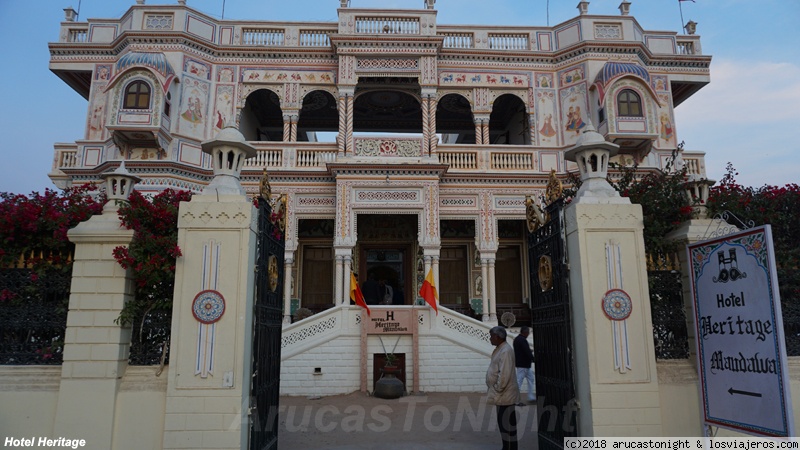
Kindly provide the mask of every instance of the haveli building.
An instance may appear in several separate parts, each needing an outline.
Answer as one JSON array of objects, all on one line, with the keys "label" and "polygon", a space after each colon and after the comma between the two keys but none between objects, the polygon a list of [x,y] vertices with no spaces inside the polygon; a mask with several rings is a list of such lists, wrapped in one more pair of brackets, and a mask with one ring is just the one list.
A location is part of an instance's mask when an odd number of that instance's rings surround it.
[{"label": "haveli building", "polygon": [[[51,178],[58,187],[94,182],[121,163],[142,179],[136,188],[147,193],[169,188],[200,191],[212,178],[210,157],[201,151],[201,143],[215,137],[226,125],[235,125],[258,153],[246,162],[240,181],[255,196],[263,169],[268,171],[274,194],[287,194],[285,321],[301,306],[317,312],[347,301],[350,272],[384,281],[393,287],[393,305],[412,305],[424,274],[433,267],[442,306],[494,324],[505,311],[513,313],[518,324],[530,321],[525,219],[525,196],[542,196],[551,170],[563,178],[577,167],[563,157],[590,123],[610,142],[620,145],[620,160],[662,170],[678,143],[673,109],[709,82],[710,56],[703,55],[698,35],[646,30],[629,13],[631,2],[621,1],[619,16],[590,15],[588,2],[578,2],[578,16],[554,26],[467,26],[439,24],[433,0],[414,10],[353,9],[343,0],[335,22],[292,22],[217,20],[189,7],[184,0],[170,5],[151,5],[139,0],[120,18],[75,21],[75,10],[67,9],[58,42],[50,44],[50,69],[88,101],[85,139],[56,146]],[[691,173],[704,174],[702,154],[685,152],[680,157]],[[324,133],[335,134],[335,142],[319,142]]]}]

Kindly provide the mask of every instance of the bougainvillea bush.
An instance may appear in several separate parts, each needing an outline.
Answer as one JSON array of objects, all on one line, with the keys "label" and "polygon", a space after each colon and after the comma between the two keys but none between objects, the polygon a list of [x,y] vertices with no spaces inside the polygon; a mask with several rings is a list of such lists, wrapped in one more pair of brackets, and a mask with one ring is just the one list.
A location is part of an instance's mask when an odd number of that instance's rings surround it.
[{"label": "bougainvillea bush", "polygon": [[725,174],[718,184],[711,188],[708,204],[709,214],[733,213],[743,224],[733,219],[728,220],[735,226],[756,226],[767,224],[771,225],[782,302],[786,304],[790,299],[796,302],[800,301],[800,238],[800,185],[792,183],[782,186],[765,185],[758,188],[741,186],[736,180],[738,173],[729,162]]},{"label": "bougainvillea bush", "polygon": [[182,255],[177,243],[178,230],[177,225],[179,202],[191,200],[191,193],[187,191],[164,190],[151,198],[147,198],[135,190],[131,195],[128,202],[120,207],[119,214],[122,223],[125,227],[134,231],[133,240],[128,247],[116,247],[113,252],[114,257],[122,267],[132,269],[135,285],[135,299],[127,302],[119,318],[119,323],[128,324],[138,317],[142,317],[147,311],[158,309],[171,309],[174,285],[176,258]]},{"label": "bougainvillea bush", "polygon": [[[46,278],[51,273],[68,276],[71,272],[71,256],[74,251],[74,244],[67,239],[67,231],[93,215],[101,213],[105,198],[103,194],[93,195],[97,189],[95,185],[86,185],[58,191],[47,189],[42,193],[33,192],[29,195],[6,193],[0,193],[0,267],[7,271],[16,268],[24,268],[29,271],[30,284],[23,286],[4,286],[0,291],[0,301],[19,301],[24,298],[43,297],[42,289],[49,291]],[[69,296],[61,296],[63,303]]]}]

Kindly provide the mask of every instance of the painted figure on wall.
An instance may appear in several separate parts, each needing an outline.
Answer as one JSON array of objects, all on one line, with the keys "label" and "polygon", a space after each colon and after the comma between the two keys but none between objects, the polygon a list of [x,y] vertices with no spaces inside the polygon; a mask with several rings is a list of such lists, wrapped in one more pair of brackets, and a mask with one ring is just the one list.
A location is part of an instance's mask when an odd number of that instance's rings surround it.
[{"label": "painted figure on wall", "polygon": [[660,137],[664,142],[668,144],[672,139],[674,134],[672,124],[669,118],[665,112],[660,115]]},{"label": "painted figure on wall", "polygon": [[187,106],[185,111],[181,115],[184,119],[190,122],[194,123],[198,123],[202,122],[202,105],[201,101],[199,97],[189,97]]},{"label": "painted figure on wall", "polygon": [[89,122],[89,128],[88,139],[93,140],[98,140],[102,138],[103,125],[104,109],[104,105],[100,104],[95,106],[92,112]]},{"label": "painted figure on wall", "polygon": [[547,114],[544,118],[542,128],[539,130],[542,136],[549,137],[555,136],[556,132],[555,128],[552,125],[552,114]]},{"label": "painted figure on wall", "polygon": [[570,106],[568,110],[567,118],[565,127],[566,131],[575,131],[576,134],[579,134],[581,129],[586,125],[582,118],[580,106],[576,106],[574,107]]}]

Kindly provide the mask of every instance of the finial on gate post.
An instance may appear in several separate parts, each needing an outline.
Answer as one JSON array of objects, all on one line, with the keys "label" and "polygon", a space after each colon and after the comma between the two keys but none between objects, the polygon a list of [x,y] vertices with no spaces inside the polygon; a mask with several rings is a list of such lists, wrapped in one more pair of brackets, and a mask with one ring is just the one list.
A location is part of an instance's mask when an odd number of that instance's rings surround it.
[{"label": "finial on gate post", "polygon": [[546,190],[546,197],[548,205],[553,203],[557,200],[561,198],[563,194],[563,187],[561,182],[558,178],[556,174],[555,169],[551,169],[551,171],[549,175],[549,179]]},{"label": "finial on gate post", "polygon": [[269,180],[269,176],[266,168],[264,168],[262,174],[259,185],[259,193],[260,197],[270,202],[271,196],[271,188]]}]

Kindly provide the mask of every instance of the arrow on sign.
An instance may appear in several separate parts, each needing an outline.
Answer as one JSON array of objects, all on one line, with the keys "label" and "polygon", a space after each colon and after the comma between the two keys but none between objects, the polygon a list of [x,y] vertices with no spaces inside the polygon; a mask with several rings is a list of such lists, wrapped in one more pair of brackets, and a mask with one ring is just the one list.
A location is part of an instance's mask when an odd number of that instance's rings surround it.
[{"label": "arrow on sign", "polygon": [[745,395],[756,397],[762,397],[761,393],[745,391],[741,390],[736,390],[730,387],[728,391],[730,395],[736,394]]}]

